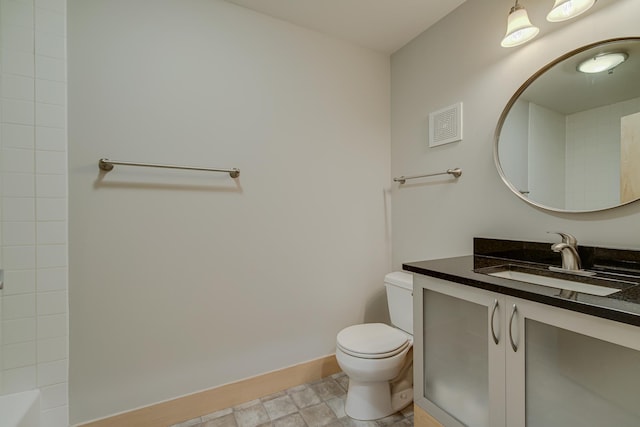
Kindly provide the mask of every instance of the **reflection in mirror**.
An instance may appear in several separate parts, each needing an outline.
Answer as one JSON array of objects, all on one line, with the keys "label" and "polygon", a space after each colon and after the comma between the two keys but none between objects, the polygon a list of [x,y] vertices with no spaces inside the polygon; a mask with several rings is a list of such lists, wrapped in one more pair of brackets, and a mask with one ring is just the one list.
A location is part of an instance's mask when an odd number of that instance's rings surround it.
[{"label": "reflection in mirror", "polygon": [[[505,183],[520,197],[532,204],[549,210],[576,212],[595,211],[611,208],[640,199],[640,37],[605,41],[570,52],[542,69],[526,82],[507,104],[498,124],[494,154],[497,167]],[[609,52],[623,53],[626,60],[618,65],[595,73],[584,73],[577,69],[582,62],[599,61],[600,56]]]}]

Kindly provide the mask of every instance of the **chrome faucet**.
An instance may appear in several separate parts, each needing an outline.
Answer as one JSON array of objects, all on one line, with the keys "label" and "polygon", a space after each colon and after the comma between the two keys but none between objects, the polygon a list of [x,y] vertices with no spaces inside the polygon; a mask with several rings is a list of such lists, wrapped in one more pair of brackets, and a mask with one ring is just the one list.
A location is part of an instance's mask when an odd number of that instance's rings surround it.
[{"label": "chrome faucet", "polygon": [[577,251],[577,239],[571,234],[559,232],[549,232],[547,233],[559,234],[562,238],[562,242],[554,244],[550,248],[555,252],[559,252],[562,257],[562,269],[566,270],[577,271],[582,270],[580,257]]},{"label": "chrome faucet", "polygon": [[568,270],[575,271],[581,270],[581,261],[578,253],[576,248],[566,243],[561,243],[552,244],[551,249],[555,252],[560,252],[562,257],[562,269]]}]

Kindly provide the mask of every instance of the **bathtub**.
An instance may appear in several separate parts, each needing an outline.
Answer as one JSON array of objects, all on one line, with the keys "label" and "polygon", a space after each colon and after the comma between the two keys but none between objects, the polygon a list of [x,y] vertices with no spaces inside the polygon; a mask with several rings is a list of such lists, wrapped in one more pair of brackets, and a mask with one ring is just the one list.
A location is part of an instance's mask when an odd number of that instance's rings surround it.
[{"label": "bathtub", "polygon": [[40,424],[40,394],[39,389],[23,392],[0,396],[0,427],[38,427]]}]

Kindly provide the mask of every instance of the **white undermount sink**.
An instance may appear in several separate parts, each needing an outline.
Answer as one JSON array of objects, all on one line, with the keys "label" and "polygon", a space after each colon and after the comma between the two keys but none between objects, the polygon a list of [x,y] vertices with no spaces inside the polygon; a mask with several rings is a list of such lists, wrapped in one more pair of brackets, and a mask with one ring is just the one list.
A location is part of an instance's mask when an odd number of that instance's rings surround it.
[{"label": "white undermount sink", "polygon": [[621,289],[584,283],[580,282],[533,274],[515,270],[503,270],[487,273],[485,273],[491,276],[504,278],[529,283],[550,287],[563,289],[598,296],[607,296],[620,291]]}]

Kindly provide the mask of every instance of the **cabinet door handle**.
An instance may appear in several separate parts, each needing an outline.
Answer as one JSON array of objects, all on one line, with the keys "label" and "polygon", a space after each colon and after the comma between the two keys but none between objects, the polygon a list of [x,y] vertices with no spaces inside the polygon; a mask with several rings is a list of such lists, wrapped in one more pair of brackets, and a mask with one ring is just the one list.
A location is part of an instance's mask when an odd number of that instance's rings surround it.
[{"label": "cabinet door handle", "polygon": [[494,327],[494,319],[496,312],[498,308],[498,301],[496,298],[494,301],[490,322],[491,324],[491,332],[494,343],[497,345],[499,344],[499,337],[496,335]]},{"label": "cabinet door handle", "polygon": [[517,352],[518,348],[515,342],[514,341],[512,331],[512,326],[514,318],[517,312],[517,309],[516,304],[513,304],[512,311],[510,318],[509,325],[509,337],[511,346],[514,352]]}]

